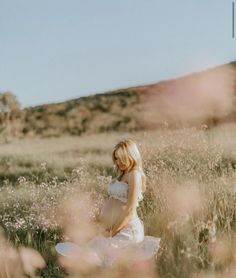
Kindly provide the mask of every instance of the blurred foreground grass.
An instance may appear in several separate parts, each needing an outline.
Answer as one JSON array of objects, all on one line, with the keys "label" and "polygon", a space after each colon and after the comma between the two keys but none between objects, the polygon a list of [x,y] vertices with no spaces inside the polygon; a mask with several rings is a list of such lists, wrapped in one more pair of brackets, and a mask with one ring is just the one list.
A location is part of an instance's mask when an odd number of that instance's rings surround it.
[{"label": "blurred foreground grass", "polygon": [[107,196],[106,189],[108,185],[110,176],[114,176],[111,157],[112,148],[119,140],[129,137],[134,139],[139,145],[143,159],[144,170],[147,176],[147,190],[141,203],[138,212],[145,225],[145,234],[162,237],[162,245],[156,257],[156,272],[159,277],[226,277],[230,273],[236,277],[233,271],[236,261],[236,151],[236,125],[229,124],[209,130],[192,128],[186,129],[131,133],[115,133],[44,139],[25,139],[0,145],[0,224],[4,229],[9,240],[17,247],[22,245],[32,247],[39,251],[46,260],[47,267],[38,273],[43,277],[62,277],[66,274],[59,266],[54,249],[55,244],[62,239],[62,230],[58,220],[57,209],[62,202],[79,191],[88,193],[94,204],[89,215],[95,220],[104,200]]}]

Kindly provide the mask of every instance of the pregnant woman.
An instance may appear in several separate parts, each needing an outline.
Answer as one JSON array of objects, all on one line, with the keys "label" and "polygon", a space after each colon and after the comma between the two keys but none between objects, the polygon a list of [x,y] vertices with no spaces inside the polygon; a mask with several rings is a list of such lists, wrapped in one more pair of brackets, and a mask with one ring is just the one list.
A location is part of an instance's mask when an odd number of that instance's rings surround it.
[{"label": "pregnant woman", "polygon": [[[112,158],[116,172],[118,176],[112,180],[108,187],[109,198],[101,210],[99,218],[104,228],[104,233],[90,240],[87,244],[88,250],[90,250],[97,256],[99,265],[104,266],[110,266],[119,258],[124,254],[125,250],[131,250],[136,256],[139,261],[147,260],[154,256],[159,247],[160,237],[144,236],[144,226],[143,221],[139,218],[136,210],[140,202],[143,198],[143,194],[146,189],[146,177],[143,171],[141,156],[136,143],[132,139],[127,139],[119,142],[114,148],[112,154]],[[56,248],[57,252],[63,256],[70,256],[74,251],[79,250],[79,245],[71,243],[57,243]]]}]

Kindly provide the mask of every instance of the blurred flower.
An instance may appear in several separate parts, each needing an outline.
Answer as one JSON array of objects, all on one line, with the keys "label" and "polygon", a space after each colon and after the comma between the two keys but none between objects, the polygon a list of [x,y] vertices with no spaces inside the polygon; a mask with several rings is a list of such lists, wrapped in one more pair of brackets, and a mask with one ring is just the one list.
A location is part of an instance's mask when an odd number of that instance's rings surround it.
[{"label": "blurred flower", "polygon": [[26,274],[32,277],[34,277],[34,274],[37,269],[41,269],[45,267],[46,265],[44,260],[40,254],[35,250],[31,248],[21,247],[20,249],[19,247],[19,252],[21,259],[24,271]]},{"label": "blurred flower", "polygon": [[215,266],[221,266],[225,265],[233,260],[233,252],[235,252],[236,250],[233,250],[231,243],[232,243],[230,239],[225,237],[223,237],[214,241],[214,243],[212,243],[209,245],[209,249],[212,260]]},{"label": "blurred flower", "polygon": [[91,199],[89,199],[89,195],[81,192],[80,192],[62,202],[58,210],[57,216],[60,224],[63,229],[65,235],[69,237],[72,241],[77,242],[82,244],[85,243],[96,234],[96,226],[92,223],[90,213],[93,204]]},{"label": "blurred flower", "polygon": [[0,229],[0,247],[1,245],[0,252],[0,277],[5,278],[9,278],[7,277],[14,278],[25,277],[25,275],[32,277],[36,277],[35,272],[37,269],[45,267],[45,263],[42,257],[36,250],[29,248],[22,247],[17,250],[6,240],[2,229]]},{"label": "blurred flower", "polygon": [[176,188],[171,191],[167,191],[167,195],[166,197],[168,201],[168,205],[170,210],[170,213],[176,217],[180,217],[183,218],[183,217],[187,220],[189,219],[189,215],[193,214],[197,210],[201,209],[202,204],[202,200],[199,188],[196,184],[195,184],[191,182],[184,184],[180,185]]}]

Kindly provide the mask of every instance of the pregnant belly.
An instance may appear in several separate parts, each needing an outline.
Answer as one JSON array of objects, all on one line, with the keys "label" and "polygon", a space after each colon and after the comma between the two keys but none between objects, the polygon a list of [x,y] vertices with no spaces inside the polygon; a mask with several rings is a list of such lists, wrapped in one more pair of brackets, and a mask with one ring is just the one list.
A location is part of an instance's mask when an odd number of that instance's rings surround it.
[{"label": "pregnant belly", "polygon": [[109,228],[111,227],[122,220],[122,213],[125,207],[125,203],[124,203],[121,201],[113,198],[109,198],[105,203],[102,209],[101,210],[99,217],[99,219],[104,228]]}]

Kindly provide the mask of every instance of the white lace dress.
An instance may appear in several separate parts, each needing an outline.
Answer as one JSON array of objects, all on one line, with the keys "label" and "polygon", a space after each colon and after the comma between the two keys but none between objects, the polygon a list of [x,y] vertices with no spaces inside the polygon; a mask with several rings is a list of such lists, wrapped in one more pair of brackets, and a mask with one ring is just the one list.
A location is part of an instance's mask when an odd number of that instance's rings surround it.
[{"label": "white lace dress", "polygon": [[[143,221],[139,218],[136,210],[134,210],[130,220],[126,226],[118,232],[115,236],[111,237],[97,236],[91,240],[87,243],[87,247],[94,251],[101,261],[101,265],[106,266],[112,266],[113,262],[126,250],[133,252],[134,258],[139,261],[147,260],[154,256],[158,250],[160,242],[160,238],[151,236],[144,235],[144,226]],[[116,180],[110,183],[108,189],[108,193],[110,197],[114,198],[126,203],[128,198],[128,184],[121,181]],[[56,251],[60,254],[64,256],[68,256],[71,254],[71,250],[78,248],[78,245],[70,242],[65,243],[58,243],[56,246]],[[136,207],[143,198],[141,188],[138,188],[136,198],[137,202]]]}]

